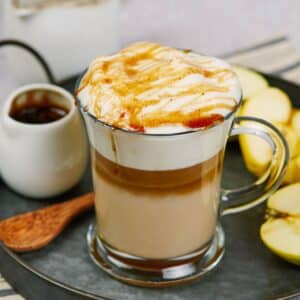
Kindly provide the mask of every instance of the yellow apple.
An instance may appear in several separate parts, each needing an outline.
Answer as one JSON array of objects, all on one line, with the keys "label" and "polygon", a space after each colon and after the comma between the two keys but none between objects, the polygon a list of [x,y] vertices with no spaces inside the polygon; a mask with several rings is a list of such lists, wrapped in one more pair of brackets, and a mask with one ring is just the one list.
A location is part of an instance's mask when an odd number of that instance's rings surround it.
[{"label": "yellow apple", "polygon": [[244,67],[234,66],[233,68],[234,70],[238,76],[242,86],[243,96],[244,100],[247,100],[260,92],[268,87],[268,83],[266,79],[260,74],[254,71]]},{"label": "yellow apple", "polygon": [[268,199],[267,206],[269,209],[285,214],[292,216],[296,216],[300,217],[300,183],[296,183],[289,185],[282,188],[277,191]]},{"label": "yellow apple", "polygon": [[[264,119],[269,121],[279,128],[286,137],[292,154],[294,156],[298,154],[300,149],[300,143],[294,129],[287,125],[292,113],[292,108],[290,100],[286,94],[279,89],[273,87],[269,87],[247,101],[244,104],[240,114],[243,116],[252,116]],[[241,135],[239,138],[241,149],[247,169],[254,174],[258,176],[262,175],[268,166],[272,157],[272,152],[270,146],[265,141],[258,137],[249,135]],[[243,125],[260,128],[263,127],[250,122],[243,122]]]},{"label": "yellow apple", "polygon": [[274,125],[278,128],[286,139],[287,142],[289,147],[290,157],[291,158],[293,158],[300,154],[300,139],[297,134],[296,130],[291,126],[279,123],[275,123]]},{"label": "yellow apple", "polygon": [[242,113],[243,116],[252,116],[264,119],[272,123],[288,123],[291,116],[292,110],[292,105],[290,100],[286,93],[279,89],[274,87],[270,87],[265,89],[255,96],[246,101],[243,106]]},{"label": "yellow apple", "polygon": [[289,262],[294,263],[292,264],[300,265],[300,218],[287,217],[285,218],[271,219],[266,222],[261,226],[260,233],[261,238],[265,245],[273,252]]},{"label": "yellow apple", "polygon": [[246,166],[249,171],[257,176],[259,176],[263,174],[267,168],[271,160],[272,156],[272,152],[271,148],[267,142],[256,136],[248,135],[240,135],[239,138],[242,153],[244,160]]},{"label": "yellow apple", "polygon": [[297,182],[300,182],[300,155],[297,156],[293,158],[291,158],[288,164],[287,170],[283,179],[283,183],[285,184],[289,184]]},{"label": "yellow apple", "polygon": [[272,212],[272,217],[267,220],[260,228],[260,235],[262,240],[267,247],[276,254],[288,261],[295,264],[300,265],[300,187],[300,183],[295,183],[280,189],[271,196],[268,201],[267,204],[268,209]]},{"label": "yellow apple", "polygon": [[298,109],[294,109],[293,112],[291,121],[291,125],[293,129],[294,129],[300,139],[300,110]]}]

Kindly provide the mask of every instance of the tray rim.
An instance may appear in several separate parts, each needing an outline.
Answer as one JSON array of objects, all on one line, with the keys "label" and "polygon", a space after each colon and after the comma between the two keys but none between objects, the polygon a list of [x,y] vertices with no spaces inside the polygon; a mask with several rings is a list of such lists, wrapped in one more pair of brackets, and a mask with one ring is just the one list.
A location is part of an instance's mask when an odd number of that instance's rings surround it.
[{"label": "tray rim", "polygon": [[[103,296],[94,294],[81,289],[76,288],[70,285],[49,276],[31,266],[27,263],[17,254],[12,251],[8,248],[0,241],[0,247],[2,251],[20,267],[28,271],[33,275],[56,287],[57,288],[63,289],[74,294],[75,295],[85,297],[85,299],[100,300],[116,300]],[[290,81],[280,77],[275,74],[270,74],[259,71],[254,69],[250,67],[245,68],[252,70],[260,74],[266,78],[268,82],[271,81],[280,82],[292,86],[300,91],[300,84]],[[70,84],[77,80],[80,75],[78,75],[65,79],[57,85],[62,86],[65,88],[65,86]],[[300,107],[300,96],[299,94],[299,99],[291,99],[293,106],[295,106],[295,102],[299,101],[298,105],[295,107]],[[15,288],[21,290],[15,282],[8,282]],[[0,267],[0,271],[5,278],[6,274],[4,274]],[[276,299],[282,299],[282,295],[281,297]]]},{"label": "tray rim", "polygon": [[[0,243],[0,247],[3,251],[5,253],[21,267],[25,269],[34,275],[47,282],[59,288],[62,288],[68,291],[87,298],[87,299],[100,300],[114,300],[114,299],[102,296],[97,295],[89,292],[87,292],[81,289],[75,288],[68,284],[62,282],[47,275],[42,272],[39,271],[35,268],[31,266],[23,260],[18,255],[8,248],[1,242]],[[5,278],[5,273],[4,276]]]}]

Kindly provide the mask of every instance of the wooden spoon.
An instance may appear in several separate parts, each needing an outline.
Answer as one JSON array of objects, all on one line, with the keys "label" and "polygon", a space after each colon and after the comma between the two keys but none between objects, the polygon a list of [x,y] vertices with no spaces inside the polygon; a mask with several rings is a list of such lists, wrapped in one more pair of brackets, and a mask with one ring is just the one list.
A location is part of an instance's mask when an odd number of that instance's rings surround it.
[{"label": "wooden spoon", "polygon": [[3,241],[6,246],[16,252],[27,252],[39,249],[46,245],[56,238],[71,221],[80,214],[92,208],[94,203],[94,193],[89,193],[71,200],[49,206],[30,212],[11,217],[0,222],[0,240]]}]

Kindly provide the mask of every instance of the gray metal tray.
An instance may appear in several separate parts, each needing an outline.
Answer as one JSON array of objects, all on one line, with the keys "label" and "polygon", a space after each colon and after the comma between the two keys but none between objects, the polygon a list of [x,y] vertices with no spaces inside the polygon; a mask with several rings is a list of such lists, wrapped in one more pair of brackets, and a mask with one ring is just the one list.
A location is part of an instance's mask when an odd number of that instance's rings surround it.
[{"label": "gray metal tray", "polygon": [[[73,222],[67,230],[52,243],[43,249],[31,253],[16,255],[0,243],[0,270],[14,287],[29,300],[107,299],[159,299],[163,300],[172,299],[273,299],[300,288],[300,269],[283,261],[265,248],[259,238],[259,228],[264,219],[265,206],[261,205],[253,210],[233,216],[224,217],[222,221],[226,235],[226,251],[225,256],[219,267],[209,275],[198,281],[184,286],[156,290],[129,286],[112,279],[94,265],[88,255],[85,236],[89,224],[94,221],[94,214],[91,212]],[[47,201],[41,201],[26,199],[10,190],[0,180],[0,219],[19,213],[34,209],[56,201],[65,200],[73,196],[82,194],[92,189],[89,169],[82,181],[71,191],[61,197]],[[233,142],[227,146],[223,179],[223,187],[234,187],[251,182],[253,178],[245,169],[237,143]],[[295,107],[300,105],[300,87],[279,79],[267,76],[271,84],[284,89],[294,101]],[[74,83],[73,79],[62,84],[65,88],[72,90]]]}]

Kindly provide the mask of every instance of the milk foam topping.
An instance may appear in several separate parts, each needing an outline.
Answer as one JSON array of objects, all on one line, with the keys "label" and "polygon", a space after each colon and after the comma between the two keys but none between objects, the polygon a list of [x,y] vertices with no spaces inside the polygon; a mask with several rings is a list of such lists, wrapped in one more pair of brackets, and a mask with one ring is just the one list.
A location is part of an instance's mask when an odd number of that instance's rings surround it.
[{"label": "milk foam topping", "polygon": [[193,130],[208,127],[220,121],[236,108],[241,98],[241,87],[237,77],[228,64],[220,59],[196,54],[192,52],[179,50],[149,42],[141,42],[128,46],[115,55],[97,57],[90,65],[80,84],[77,95],[83,107],[98,119],[110,125],[130,131],[140,131],[146,133],[166,134]]}]

